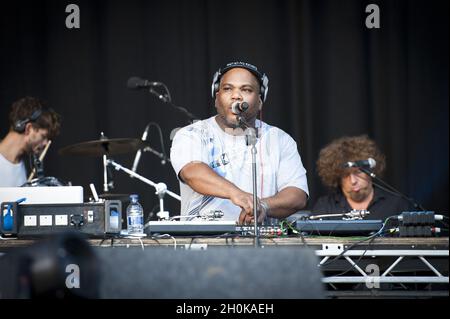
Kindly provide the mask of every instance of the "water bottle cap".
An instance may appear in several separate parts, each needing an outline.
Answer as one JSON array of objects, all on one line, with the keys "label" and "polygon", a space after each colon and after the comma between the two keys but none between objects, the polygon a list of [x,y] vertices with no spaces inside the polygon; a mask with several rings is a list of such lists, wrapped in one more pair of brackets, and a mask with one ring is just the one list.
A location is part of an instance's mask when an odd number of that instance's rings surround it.
[{"label": "water bottle cap", "polygon": [[131,194],[130,197],[131,200],[136,200],[137,201],[139,196],[136,194]]}]

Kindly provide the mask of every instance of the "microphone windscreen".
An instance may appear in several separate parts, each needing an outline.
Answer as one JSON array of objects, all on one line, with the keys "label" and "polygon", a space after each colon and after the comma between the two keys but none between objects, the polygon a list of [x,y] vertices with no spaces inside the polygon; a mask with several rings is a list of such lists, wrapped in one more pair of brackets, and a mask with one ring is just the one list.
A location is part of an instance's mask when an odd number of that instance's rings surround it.
[{"label": "microphone windscreen", "polygon": [[241,111],[240,110],[239,106],[240,106],[239,102],[234,102],[231,107],[231,109],[232,113],[236,115],[240,114]]},{"label": "microphone windscreen", "polygon": [[142,84],[143,80],[141,78],[137,77],[132,77],[128,79],[127,84],[127,88],[132,89],[137,89]]},{"label": "microphone windscreen", "polygon": [[241,107],[241,111],[244,112],[249,108],[249,104],[246,102],[242,102]]}]

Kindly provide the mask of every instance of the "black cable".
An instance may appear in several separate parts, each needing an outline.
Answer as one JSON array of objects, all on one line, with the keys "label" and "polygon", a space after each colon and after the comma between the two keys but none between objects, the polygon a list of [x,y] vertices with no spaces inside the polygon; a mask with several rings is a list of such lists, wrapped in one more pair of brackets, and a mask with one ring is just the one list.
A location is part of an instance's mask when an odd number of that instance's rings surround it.
[{"label": "black cable", "polygon": [[[296,220],[291,223],[284,221],[288,227],[289,228],[295,233],[298,233],[298,235],[301,239],[302,242],[305,247],[309,247],[308,246],[304,237],[301,231],[298,230],[293,228],[292,224],[295,222],[296,223],[299,219],[298,217]],[[284,222],[280,223],[283,224],[283,223]]]},{"label": "black cable", "polygon": [[299,231],[298,233],[301,239],[304,246],[307,247],[308,247],[308,246],[304,237],[302,233],[302,232]]},{"label": "black cable", "polygon": [[194,237],[191,237],[191,241],[190,241],[188,249],[190,250],[192,245],[194,242]]},{"label": "black cable", "polygon": [[160,141],[162,152],[166,160],[168,158],[165,149],[164,143],[163,136],[161,128],[159,124],[155,122],[150,122],[146,125],[149,126],[155,126],[157,129],[159,133]]},{"label": "black cable", "polygon": [[[362,256],[359,256],[358,260],[354,261],[354,264],[357,265],[357,263],[361,261],[361,260],[368,250],[370,246],[371,245],[372,245],[376,237],[372,237],[369,242],[366,249],[364,251],[361,255]],[[338,274],[332,276],[341,276],[345,274],[354,268],[356,267],[353,265],[351,265],[348,269]]]},{"label": "black cable", "polygon": [[266,237],[272,242],[274,242],[272,243],[276,246],[278,246],[278,245],[274,239],[273,237]]},{"label": "black cable", "polygon": [[447,227],[449,227],[448,223],[446,223],[442,220],[439,220],[441,221],[437,221]]},{"label": "black cable", "polygon": [[158,208],[159,208],[160,204],[159,206],[159,202],[158,204],[154,205],[152,209],[148,215],[147,214],[147,218],[146,223],[151,221],[151,219],[155,214],[155,209]]},{"label": "black cable", "polygon": [[378,236],[379,235],[381,235],[387,223],[390,219],[398,216],[399,215],[394,215],[386,218],[384,223],[383,224],[383,225],[378,232],[368,237],[349,246],[345,249],[339,254],[335,256],[332,260],[328,261],[321,265],[319,266],[322,267],[323,267],[330,264],[334,262],[344,255],[347,251],[356,246],[360,244]]}]

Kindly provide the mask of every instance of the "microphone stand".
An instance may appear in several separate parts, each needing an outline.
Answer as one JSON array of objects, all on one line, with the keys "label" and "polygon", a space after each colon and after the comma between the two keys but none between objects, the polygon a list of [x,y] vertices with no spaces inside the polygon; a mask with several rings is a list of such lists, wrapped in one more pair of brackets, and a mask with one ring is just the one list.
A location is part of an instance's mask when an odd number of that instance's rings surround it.
[{"label": "microphone stand", "polygon": [[185,115],[189,118],[189,122],[192,123],[196,120],[200,119],[199,118],[187,110],[186,108],[178,106],[172,103],[172,101],[170,93],[167,87],[164,83],[161,83],[161,86],[163,86],[166,92],[166,94],[162,94],[158,92],[151,87],[149,88],[149,92],[156,96],[161,101],[170,105]]},{"label": "microphone stand", "polygon": [[425,211],[421,204],[417,203],[415,200],[407,196],[392,186],[385,182],[374,174],[374,173],[367,169],[363,167],[359,167],[360,170],[371,177],[377,182],[382,185],[376,185],[382,188],[388,188],[384,190],[386,190],[389,192],[394,193],[399,196],[410,202],[414,207],[415,209],[419,208],[420,210]]},{"label": "microphone stand", "polygon": [[[162,153],[159,152],[148,146],[139,150],[136,154],[134,162],[132,168],[133,172],[137,170],[137,166],[139,162],[141,154],[141,152],[150,152],[159,157],[161,161],[161,165],[165,165],[167,162],[171,162],[169,158],[167,157],[165,153],[163,137],[161,129],[159,125],[155,122],[149,122],[145,128],[144,132],[141,139],[143,141],[147,141],[147,137],[149,130],[150,126],[155,126],[158,130],[160,139],[161,147],[163,151]],[[129,177],[133,178],[132,176]]]},{"label": "microphone stand", "polygon": [[252,163],[252,169],[253,191],[253,206],[254,226],[254,230],[255,240],[254,244],[256,248],[260,247],[260,242],[258,226],[258,200],[257,195],[256,160],[256,156],[257,152],[256,147],[257,138],[256,129],[247,123],[243,117],[237,114],[237,119],[241,127],[245,129],[246,138],[246,142],[247,146],[251,145]]},{"label": "microphone stand", "polygon": [[164,165],[168,162],[170,163],[171,162],[170,158],[166,156],[166,155],[155,150],[149,146],[147,146],[141,150],[144,152],[150,152],[152,153],[161,159],[161,164]]}]

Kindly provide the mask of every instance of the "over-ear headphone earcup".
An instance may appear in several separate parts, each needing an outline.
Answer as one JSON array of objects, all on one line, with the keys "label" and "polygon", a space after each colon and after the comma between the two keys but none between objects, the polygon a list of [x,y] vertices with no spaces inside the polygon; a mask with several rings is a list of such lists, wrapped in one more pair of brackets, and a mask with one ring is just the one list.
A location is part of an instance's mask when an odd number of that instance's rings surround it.
[{"label": "over-ear headphone earcup", "polygon": [[215,96],[219,88],[219,83],[221,71],[220,68],[214,75],[211,88],[211,92],[212,98],[215,98]]},{"label": "over-ear headphone earcup", "polygon": [[19,133],[23,133],[26,123],[28,123],[29,119],[24,119],[26,120],[21,120],[16,122],[14,126],[14,130]]},{"label": "over-ear headphone earcup", "polygon": [[29,122],[33,122],[37,120],[42,113],[42,110],[40,109],[36,109],[29,118],[26,118],[22,120],[17,121],[14,126],[14,130],[19,133],[23,133],[25,130],[26,124]]}]

